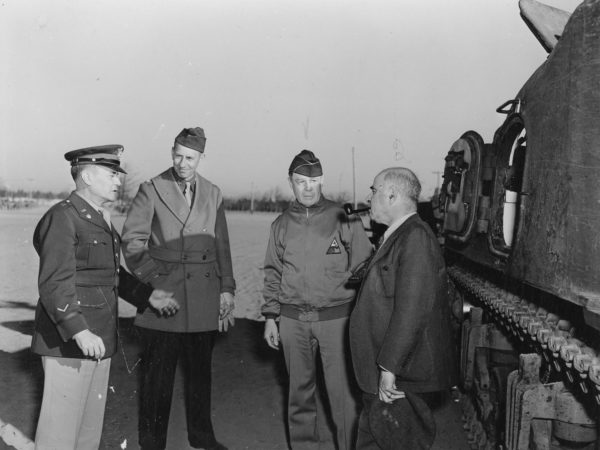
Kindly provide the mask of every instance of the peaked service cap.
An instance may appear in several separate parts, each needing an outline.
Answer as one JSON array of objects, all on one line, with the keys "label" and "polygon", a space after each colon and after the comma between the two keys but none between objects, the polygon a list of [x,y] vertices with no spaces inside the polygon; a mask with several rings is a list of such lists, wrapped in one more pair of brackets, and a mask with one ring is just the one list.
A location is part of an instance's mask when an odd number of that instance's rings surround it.
[{"label": "peaked service cap", "polygon": [[120,157],[123,150],[123,146],[114,144],[112,145],[106,145],[90,147],[70,151],[64,154],[65,159],[71,163],[71,166],[92,165],[99,165],[126,174],[126,171],[120,167]]}]

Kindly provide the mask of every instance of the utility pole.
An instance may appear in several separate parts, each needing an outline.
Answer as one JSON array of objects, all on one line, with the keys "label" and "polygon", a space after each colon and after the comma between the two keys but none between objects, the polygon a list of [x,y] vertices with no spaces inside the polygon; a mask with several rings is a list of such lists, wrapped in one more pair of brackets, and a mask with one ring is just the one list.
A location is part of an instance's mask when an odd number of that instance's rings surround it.
[{"label": "utility pole", "polygon": [[250,209],[250,213],[253,214],[254,210],[254,184],[255,183],[251,182],[251,198]]},{"label": "utility pole", "polygon": [[437,179],[436,183],[436,187],[439,191],[440,185],[440,175],[441,175],[444,173],[440,171],[433,171],[432,173],[436,175]]},{"label": "utility pole", "polygon": [[352,176],[353,196],[353,201],[354,209],[358,208],[357,207],[356,194],[356,182],[355,161],[355,149],[353,145],[352,150]]}]

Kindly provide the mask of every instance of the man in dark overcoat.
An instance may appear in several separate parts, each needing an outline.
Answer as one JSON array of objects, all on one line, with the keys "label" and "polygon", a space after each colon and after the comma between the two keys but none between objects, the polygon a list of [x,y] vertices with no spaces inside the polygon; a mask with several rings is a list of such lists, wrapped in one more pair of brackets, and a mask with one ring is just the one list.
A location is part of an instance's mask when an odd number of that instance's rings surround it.
[{"label": "man in dark overcoat", "polygon": [[156,290],[140,282],[120,267],[120,236],[111,224],[107,206],[116,199],[122,171],[119,160],[122,146],[111,145],[74,150],[64,155],[71,164],[71,173],[77,188],[67,199],[51,207],[40,220],[34,232],[33,243],[40,258],[38,285],[40,296],[36,311],[32,351],[41,355],[44,369],[44,391],[35,442],[35,449],[97,449],[100,443],[111,357],[117,350],[118,295],[150,314],[174,314],[178,304],[167,292]]},{"label": "man in dark overcoat", "polygon": [[[396,418],[398,427],[408,432],[399,433],[405,440],[393,444],[390,448],[429,448],[434,436],[410,432],[411,426],[419,426],[430,413],[427,407],[433,392],[446,390],[454,384],[454,361],[445,265],[438,242],[430,227],[416,214],[421,187],[415,174],[406,168],[389,168],[375,176],[369,197],[372,221],[388,225],[383,241],[368,265],[350,321],[350,339],[352,358],[356,377],[363,394],[363,409],[360,416],[357,445],[357,450],[389,448],[381,443],[387,439],[377,435],[378,419],[383,420],[383,416],[371,413],[374,406],[381,409],[375,402],[411,402],[404,407],[394,409],[403,412]],[[420,442],[415,442],[414,436],[420,436]],[[412,408],[415,403],[424,407]]]},{"label": "man in dark overcoat", "polygon": [[216,329],[226,329],[233,320],[233,296],[235,288],[227,227],[222,196],[219,188],[198,174],[196,170],[204,152],[206,139],[202,128],[183,129],[175,140],[171,153],[173,166],[147,182],[141,184],[129,210],[123,230],[124,254],[128,266],[137,277],[155,287],[172,291],[180,306],[179,314],[169,317],[158,317],[149,313],[138,314],[135,321],[143,340],[143,372],[140,397],[139,442],[143,450],[165,449],[167,440],[167,432],[175,372],[179,356],[182,356],[188,395],[186,399],[188,438],[191,447],[209,449],[225,449],[215,438],[211,417],[211,359]]}]

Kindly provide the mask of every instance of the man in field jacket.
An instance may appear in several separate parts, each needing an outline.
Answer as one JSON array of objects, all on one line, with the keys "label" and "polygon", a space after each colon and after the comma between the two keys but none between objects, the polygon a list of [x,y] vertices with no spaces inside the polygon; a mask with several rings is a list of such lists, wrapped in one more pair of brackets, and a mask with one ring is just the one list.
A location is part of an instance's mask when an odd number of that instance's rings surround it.
[{"label": "man in field jacket", "polygon": [[143,370],[139,424],[139,442],[142,449],[164,449],[166,445],[167,431],[175,371],[179,354],[184,358],[188,391],[186,406],[189,442],[193,448],[224,449],[223,445],[216,441],[211,420],[211,360],[215,333],[220,325],[226,329],[232,319],[234,283],[227,225],[220,189],[198,174],[196,169],[203,154],[206,140],[202,128],[183,129],[175,140],[172,152],[173,166],[149,181],[142,183],[129,211],[123,228],[124,254],[128,266],[136,276],[154,286],[170,290],[181,306],[179,311],[175,316],[161,317],[145,313],[139,314],[135,321],[144,341]]},{"label": "man in field jacket", "polygon": [[[304,150],[294,158],[289,169],[289,181],[296,199],[272,224],[264,267],[264,304],[262,312],[266,319],[264,336],[269,346],[278,349],[281,342],[289,376],[288,423],[292,450],[319,448],[319,441],[315,386],[316,380],[316,354],[318,350],[323,364],[326,387],[336,431],[338,449],[352,448],[356,416],[356,406],[350,386],[352,375],[348,360],[347,323],[353,304],[355,291],[348,281],[354,269],[370,255],[372,248],[360,220],[347,217],[342,208],[321,195],[322,171],[320,162],[311,151]],[[279,318],[279,331],[276,323],[275,318]]]}]

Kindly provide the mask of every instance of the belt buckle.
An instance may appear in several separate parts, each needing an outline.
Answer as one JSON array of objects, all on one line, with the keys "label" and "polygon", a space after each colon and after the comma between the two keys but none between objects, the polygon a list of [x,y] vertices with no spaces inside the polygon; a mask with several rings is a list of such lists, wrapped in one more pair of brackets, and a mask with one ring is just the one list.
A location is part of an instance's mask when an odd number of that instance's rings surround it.
[{"label": "belt buckle", "polygon": [[299,320],[302,321],[307,322],[311,322],[318,321],[318,311],[313,310],[310,310],[306,311],[301,311],[299,314]]}]

